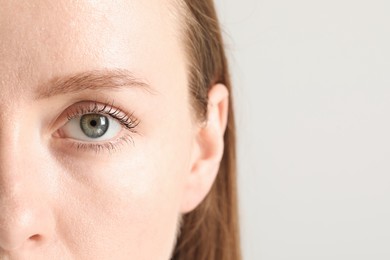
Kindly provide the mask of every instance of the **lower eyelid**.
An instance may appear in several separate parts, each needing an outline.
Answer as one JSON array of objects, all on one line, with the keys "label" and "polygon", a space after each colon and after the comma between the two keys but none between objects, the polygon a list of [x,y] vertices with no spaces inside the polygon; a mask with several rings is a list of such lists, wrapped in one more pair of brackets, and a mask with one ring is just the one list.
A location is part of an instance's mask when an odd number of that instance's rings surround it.
[{"label": "lower eyelid", "polygon": [[55,143],[56,149],[60,149],[69,151],[66,153],[81,152],[86,153],[91,152],[97,154],[105,152],[111,153],[122,150],[120,149],[128,147],[126,146],[133,147],[135,144],[134,139],[132,134],[126,133],[122,134],[122,130],[121,133],[118,137],[112,138],[114,139],[98,142],[86,142],[78,140],[72,138],[62,137],[55,138]]}]

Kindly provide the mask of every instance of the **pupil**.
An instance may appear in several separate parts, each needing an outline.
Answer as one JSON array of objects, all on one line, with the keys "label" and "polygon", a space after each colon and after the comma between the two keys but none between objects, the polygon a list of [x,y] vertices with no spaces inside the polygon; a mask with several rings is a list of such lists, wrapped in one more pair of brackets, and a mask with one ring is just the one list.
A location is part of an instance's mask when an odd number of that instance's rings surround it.
[{"label": "pupil", "polygon": [[91,126],[95,127],[97,124],[98,123],[94,120],[93,119],[90,123]]}]

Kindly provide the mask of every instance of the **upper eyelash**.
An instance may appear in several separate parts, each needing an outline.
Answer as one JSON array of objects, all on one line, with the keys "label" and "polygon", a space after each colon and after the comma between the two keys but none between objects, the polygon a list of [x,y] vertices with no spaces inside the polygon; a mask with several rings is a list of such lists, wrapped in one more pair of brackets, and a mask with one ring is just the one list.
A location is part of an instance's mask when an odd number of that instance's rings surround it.
[{"label": "upper eyelash", "polygon": [[99,108],[98,102],[94,101],[92,104],[86,105],[79,105],[74,109],[67,113],[67,119],[70,120],[74,118],[85,114],[92,113],[103,114],[108,115],[115,119],[125,127],[132,132],[136,133],[135,128],[139,125],[140,121],[138,119],[134,118],[133,113],[129,114],[119,109],[114,107],[114,102],[108,103],[109,102],[102,103],[103,107]]}]

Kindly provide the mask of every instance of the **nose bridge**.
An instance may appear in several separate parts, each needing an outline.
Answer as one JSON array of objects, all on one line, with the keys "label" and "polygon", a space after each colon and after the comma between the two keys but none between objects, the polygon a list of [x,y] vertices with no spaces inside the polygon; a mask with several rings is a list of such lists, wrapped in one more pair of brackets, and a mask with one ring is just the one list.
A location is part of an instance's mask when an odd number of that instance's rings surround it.
[{"label": "nose bridge", "polygon": [[3,120],[5,126],[0,128],[0,209],[4,207],[4,205],[11,205],[13,201],[18,203],[32,199],[37,190],[36,186],[43,181],[40,176],[42,175],[36,165],[43,164],[36,159],[39,155],[37,154],[33,144],[33,140],[28,140],[20,130],[17,122]]},{"label": "nose bridge", "polygon": [[51,237],[54,226],[53,218],[50,211],[48,190],[43,187],[47,187],[47,179],[48,174],[41,171],[46,168],[42,165],[42,160],[36,159],[41,157],[37,151],[35,137],[28,134],[32,132],[28,128],[30,122],[23,122],[24,117],[16,113],[11,114],[7,114],[3,111],[0,115],[0,221],[0,247],[2,250],[11,251],[22,247],[26,242],[30,243],[39,244]]},{"label": "nose bridge", "polygon": [[39,129],[37,129],[38,124],[34,114],[28,104],[23,104],[22,100],[18,98],[13,99],[11,96],[10,101],[0,104],[0,173],[14,171],[18,169],[24,172],[23,168],[29,162],[29,168],[33,165],[30,163],[35,161],[30,156],[37,156],[36,151],[39,146]]},{"label": "nose bridge", "polygon": [[0,129],[0,177],[12,172],[15,174],[15,171],[21,166],[20,162],[25,155],[22,145],[25,140],[21,133],[19,116],[15,110],[12,111],[12,107],[8,107],[6,112],[3,107],[0,116],[0,120],[1,124]]}]

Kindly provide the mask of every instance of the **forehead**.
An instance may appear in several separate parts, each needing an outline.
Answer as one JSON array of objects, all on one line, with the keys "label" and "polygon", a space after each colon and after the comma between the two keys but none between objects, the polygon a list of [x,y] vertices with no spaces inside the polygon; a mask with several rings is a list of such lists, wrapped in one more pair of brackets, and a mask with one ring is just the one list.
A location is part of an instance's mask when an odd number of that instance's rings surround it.
[{"label": "forehead", "polygon": [[125,68],[143,76],[151,77],[147,79],[153,82],[153,76],[158,77],[155,72],[162,73],[172,72],[168,70],[167,64],[179,64],[183,58],[176,11],[172,1],[166,0],[130,0],[124,1],[62,0],[10,1],[0,0],[0,94],[11,93],[25,95],[52,77],[101,68]]}]

